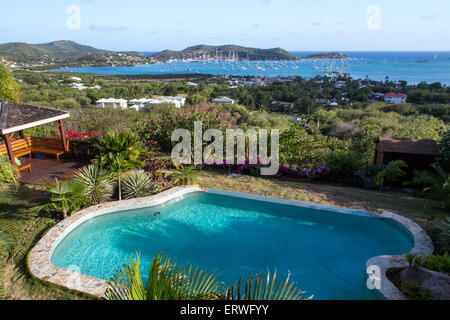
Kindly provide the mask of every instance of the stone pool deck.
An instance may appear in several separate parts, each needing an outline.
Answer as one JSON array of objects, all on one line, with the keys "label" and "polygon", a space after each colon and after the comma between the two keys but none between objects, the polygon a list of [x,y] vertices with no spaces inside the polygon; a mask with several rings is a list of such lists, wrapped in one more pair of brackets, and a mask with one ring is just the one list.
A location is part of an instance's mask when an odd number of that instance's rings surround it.
[{"label": "stone pool deck", "polygon": [[[50,262],[53,251],[65,236],[84,222],[95,217],[115,212],[155,206],[190,193],[206,191],[196,186],[176,187],[156,195],[138,199],[106,203],[82,210],[59,223],[49,231],[44,236],[31,251],[28,256],[28,267],[31,274],[41,280],[101,298],[105,297],[107,286],[106,280],[88,276],[74,270],[65,269],[55,266]],[[397,256],[378,256],[371,259],[367,262],[367,267],[376,266],[380,274],[369,274],[369,277],[380,284],[378,291],[387,299],[397,300],[406,298],[389,280],[386,275],[386,271],[391,268],[406,267],[408,264],[404,255]],[[384,212],[380,214],[365,213],[377,218],[392,219],[404,226],[414,237],[415,245],[411,253],[423,256],[431,255],[434,249],[431,240],[423,229],[412,221],[402,216],[389,212]],[[320,209],[324,209],[324,206],[294,201],[257,196],[240,194],[236,196],[263,201]],[[364,214],[360,211],[335,208],[337,212],[359,215]],[[205,192],[231,194],[224,191],[209,189]]]}]

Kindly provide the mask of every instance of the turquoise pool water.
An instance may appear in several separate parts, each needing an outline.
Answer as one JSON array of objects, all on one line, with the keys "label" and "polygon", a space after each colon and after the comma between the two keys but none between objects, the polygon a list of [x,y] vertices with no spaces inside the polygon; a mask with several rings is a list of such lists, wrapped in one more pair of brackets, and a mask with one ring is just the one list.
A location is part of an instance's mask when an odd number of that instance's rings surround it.
[{"label": "turquoise pool water", "polygon": [[225,195],[197,192],[155,207],[113,213],[93,218],[83,223],[65,237],[54,250],[50,261],[56,266],[73,269],[75,265],[82,273],[103,279],[111,275],[140,250],[142,260],[142,274],[145,282],[148,277],[149,264],[154,256],[161,252],[171,257],[179,263],[189,263],[208,270],[216,270],[220,280],[230,284],[241,277],[245,278],[253,274],[275,269],[284,278],[290,270],[293,279],[302,290],[307,292],[306,296],[314,295],[314,299],[380,299],[376,293],[366,288],[366,276],[365,269],[367,260],[378,255],[405,254],[413,248],[414,243],[408,231],[392,220],[378,219],[362,215],[354,215],[301,207],[247,199]]}]

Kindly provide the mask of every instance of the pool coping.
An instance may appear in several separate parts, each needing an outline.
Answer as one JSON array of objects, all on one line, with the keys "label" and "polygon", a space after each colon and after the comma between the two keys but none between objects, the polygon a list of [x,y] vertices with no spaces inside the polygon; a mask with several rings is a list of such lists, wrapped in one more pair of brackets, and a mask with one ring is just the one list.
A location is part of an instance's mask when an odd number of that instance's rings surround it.
[{"label": "pool coping", "polygon": [[[408,218],[386,211],[381,214],[371,213],[364,211],[283,199],[212,189],[203,189],[197,186],[190,186],[186,187],[176,187],[155,195],[143,198],[105,203],[84,209],[60,222],[48,231],[31,250],[27,258],[27,264],[29,272],[38,279],[104,299],[107,288],[106,280],[86,275],[79,272],[54,266],[51,262],[51,257],[55,248],[64,237],[84,222],[95,217],[116,212],[156,206],[190,193],[201,192],[226,195],[281,204],[332,211],[340,213],[388,219],[396,221],[405,227],[414,238],[415,244],[411,253],[424,256],[432,254],[434,250],[431,240],[423,229]],[[379,279],[382,286],[377,290],[387,299],[400,300],[406,298],[385,275],[389,268],[407,267],[408,263],[404,255],[396,256],[379,256],[371,258],[367,263],[367,267],[375,265],[379,267],[380,273]]]}]

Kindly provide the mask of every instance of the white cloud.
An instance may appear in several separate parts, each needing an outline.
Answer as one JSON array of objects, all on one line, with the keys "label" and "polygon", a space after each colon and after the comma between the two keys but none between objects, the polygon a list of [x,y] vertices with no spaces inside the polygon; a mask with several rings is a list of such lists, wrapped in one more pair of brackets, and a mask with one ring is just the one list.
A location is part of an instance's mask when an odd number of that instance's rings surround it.
[{"label": "white cloud", "polygon": [[430,14],[428,15],[423,15],[419,17],[419,19],[424,20],[433,20],[437,18],[439,16],[436,14]]},{"label": "white cloud", "polygon": [[101,32],[110,32],[110,33],[118,31],[125,31],[126,29],[125,27],[121,26],[117,27],[113,27],[107,26],[101,23],[96,21],[97,22],[93,22],[89,25],[89,29],[92,31]]}]

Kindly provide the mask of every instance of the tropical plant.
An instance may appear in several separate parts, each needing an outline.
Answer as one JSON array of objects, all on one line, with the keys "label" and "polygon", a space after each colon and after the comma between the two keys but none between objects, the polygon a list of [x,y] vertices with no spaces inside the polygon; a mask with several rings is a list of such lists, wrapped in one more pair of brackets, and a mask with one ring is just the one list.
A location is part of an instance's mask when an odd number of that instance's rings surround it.
[{"label": "tropical plant", "polygon": [[422,257],[415,254],[409,253],[405,255],[405,256],[408,263],[409,267],[414,268],[418,268],[422,266],[424,261]]},{"label": "tropical plant", "polygon": [[439,224],[438,228],[439,232],[439,235],[437,240],[437,244],[439,244],[445,251],[449,251],[450,249],[450,217],[446,216]]},{"label": "tropical plant", "polygon": [[425,259],[425,265],[428,269],[449,274],[450,274],[450,257],[446,251],[442,256],[438,255],[434,255],[430,256]]},{"label": "tropical plant", "polygon": [[441,201],[443,201],[445,209],[450,210],[450,174],[440,167],[436,166],[432,166],[435,172],[424,171],[416,173],[416,175],[413,180],[414,185],[415,184],[424,186],[423,193],[424,196],[430,199]]},{"label": "tropical plant", "polygon": [[106,197],[112,195],[112,183],[109,177],[108,172],[98,166],[92,165],[84,167],[79,171],[75,174],[74,182],[82,186],[84,198],[87,204],[98,204]]},{"label": "tropical plant", "polygon": [[9,221],[4,220],[0,220],[0,245],[5,246],[9,251],[12,247],[16,243],[17,239],[16,235],[19,234],[19,229],[16,225]]},{"label": "tropical plant", "polygon": [[219,295],[217,292],[221,284],[216,281],[216,277],[214,272],[209,272],[190,266],[178,266],[168,258],[164,258],[159,254],[152,262],[150,267],[149,280],[144,286],[140,273],[140,257],[138,254],[136,260],[130,258],[131,262],[129,266],[125,265],[124,270],[119,270],[112,278],[108,280],[108,298],[112,300],[210,300],[217,299]]},{"label": "tropical plant", "polygon": [[140,158],[141,153],[145,151],[145,150],[137,141],[131,133],[123,132],[118,134],[110,133],[99,138],[95,145],[99,151],[99,155],[95,161],[96,164],[107,169],[112,166],[116,155],[121,154],[123,155],[123,160],[126,164],[127,167],[133,168],[142,167],[144,162]]},{"label": "tropical plant", "polygon": [[380,191],[382,191],[385,183],[387,181],[392,181],[398,177],[402,176],[406,174],[406,172],[401,169],[407,167],[407,164],[402,160],[397,160],[391,162],[382,170],[375,176],[375,182],[378,187],[379,187]]},{"label": "tropical plant", "polygon": [[12,185],[16,187],[17,187],[18,183],[18,180],[17,180],[19,173],[18,169],[13,165],[9,159],[1,154],[0,155],[0,182],[3,183]]},{"label": "tropical plant", "polygon": [[109,158],[111,159],[107,160],[110,162],[109,168],[110,174],[113,178],[117,179],[118,190],[119,200],[120,202],[122,199],[122,189],[121,185],[122,175],[127,171],[134,168],[134,164],[133,164],[126,160],[127,157],[125,153],[119,153],[121,154],[112,155],[114,154],[109,154]]},{"label": "tropical plant", "polygon": [[[276,271],[272,274],[268,271],[267,275],[261,274],[251,277],[245,281],[245,289],[241,294],[241,280],[238,281],[237,287],[233,284],[227,291],[226,298],[230,300],[304,300],[303,295],[306,292],[302,292],[298,287],[294,287],[294,283],[290,281],[290,272],[285,280],[275,283],[277,273]],[[312,300],[312,296],[305,300]]]},{"label": "tropical plant", "polygon": [[402,287],[402,291],[409,299],[414,300],[434,300],[434,297],[430,291],[422,288],[421,286],[413,282],[406,282]]},{"label": "tropical plant", "polygon": [[140,198],[147,196],[151,193],[154,188],[152,180],[147,173],[141,171],[137,171],[130,174],[124,179],[123,184],[123,196],[125,199]]},{"label": "tropical plant", "polygon": [[241,294],[241,279],[236,286],[226,288],[223,283],[216,281],[215,272],[208,272],[189,265],[182,265],[178,266],[168,258],[164,258],[160,253],[151,263],[149,280],[145,286],[139,272],[140,256],[135,259],[130,258],[130,265],[124,265],[124,270],[118,270],[112,278],[108,279],[107,297],[111,300],[298,300],[303,299],[303,292],[292,284],[288,276],[286,280],[276,283],[276,271],[272,274],[254,276],[244,281],[246,285],[244,290]]},{"label": "tropical plant", "polygon": [[56,177],[54,185],[47,182],[46,192],[47,191],[51,193],[50,202],[43,205],[32,208],[32,213],[38,213],[43,211],[49,213],[54,213],[61,214],[64,220],[69,215],[78,210],[81,206],[83,202],[83,193],[82,186],[72,181],[61,183]]},{"label": "tropical plant", "polygon": [[194,184],[198,176],[198,171],[193,166],[187,167],[181,165],[178,170],[177,170],[173,173],[171,177],[171,181],[176,185],[180,185],[185,186],[190,184]]},{"label": "tropical plant", "polygon": [[0,63],[0,101],[3,100],[11,101],[15,103],[20,103],[20,91],[19,86],[13,76],[11,72],[4,64]]}]

